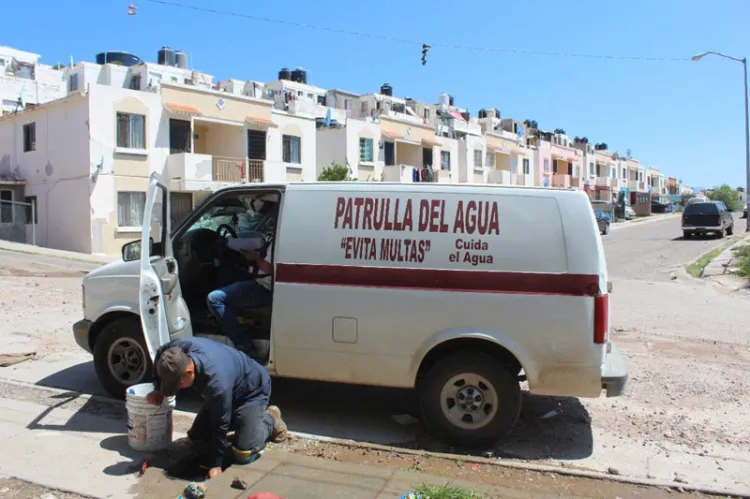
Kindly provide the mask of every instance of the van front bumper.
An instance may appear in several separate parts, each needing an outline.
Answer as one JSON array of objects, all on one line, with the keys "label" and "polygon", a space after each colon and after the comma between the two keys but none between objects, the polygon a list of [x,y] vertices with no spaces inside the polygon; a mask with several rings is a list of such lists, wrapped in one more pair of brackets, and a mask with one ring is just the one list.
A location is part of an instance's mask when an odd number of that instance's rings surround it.
[{"label": "van front bumper", "polygon": [[72,328],[73,333],[75,341],[81,348],[90,353],[92,353],[91,348],[89,342],[89,333],[92,325],[92,321],[84,319],[75,323]]},{"label": "van front bumper", "polygon": [[602,388],[606,393],[606,397],[613,397],[620,396],[624,394],[629,376],[629,367],[627,358],[617,345],[609,341],[607,345],[606,355],[601,378]]}]

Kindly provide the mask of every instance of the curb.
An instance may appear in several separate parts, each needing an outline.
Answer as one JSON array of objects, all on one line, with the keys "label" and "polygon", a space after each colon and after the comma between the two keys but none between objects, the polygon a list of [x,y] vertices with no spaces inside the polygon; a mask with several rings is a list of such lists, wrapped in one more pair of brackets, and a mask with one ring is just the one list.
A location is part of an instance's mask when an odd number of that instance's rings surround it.
[{"label": "curb", "polygon": [[[368,443],[345,439],[321,436],[298,432],[290,431],[290,435],[297,439],[311,440],[349,448],[356,448],[417,456],[424,456],[448,460],[490,465],[519,470],[556,474],[573,477],[611,481],[625,484],[664,488],[677,491],[694,492],[709,495],[750,499],[750,492],[740,492],[727,489],[717,489],[697,486],[671,481],[621,476],[600,472],[569,468],[561,466],[528,463],[496,458],[485,458],[476,456],[451,454],[400,448],[391,446]],[[4,384],[21,388],[28,388],[50,392],[57,395],[63,393],[69,394],[74,393],[78,394],[77,399],[88,400],[109,405],[121,411],[125,409],[125,402],[103,396],[87,394],[75,391],[36,385],[12,380],[0,379],[0,385]],[[195,419],[195,414],[186,411],[174,410],[174,415],[191,420]],[[54,488],[47,485],[42,485],[49,488]]]},{"label": "curb", "polygon": [[78,262],[92,264],[103,265],[116,260],[117,258],[66,251],[20,243],[15,243],[7,241],[0,241],[0,250],[17,253],[33,255],[44,256]]},{"label": "curb", "polygon": [[[705,270],[715,261],[722,259],[726,255],[728,260],[732,261],[732,249],[740,245],[750,243],[750,233],[745,233],[741,236],[730,236],[733,237],[738,237],[738,239],[732,242],[727,246],[715,257],[708,261],[701,271],[700,277],[695,278],[691,276],[686,272],[690,278],[698,280],[709,279],[716,276],[704,276]],[[708,253],[712,252],[716,248],[712,248],[697,257],[683,266],[684,269],[696,263]],[[716,247],[722,246],[720,245]]]}]

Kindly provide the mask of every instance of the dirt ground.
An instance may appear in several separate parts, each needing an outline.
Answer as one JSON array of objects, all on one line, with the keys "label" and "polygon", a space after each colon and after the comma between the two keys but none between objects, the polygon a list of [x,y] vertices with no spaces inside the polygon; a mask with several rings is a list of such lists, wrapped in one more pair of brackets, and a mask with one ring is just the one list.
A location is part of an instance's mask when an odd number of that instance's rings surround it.
[{"label": "dirt ground", "polygon": [[398,470],[421,472],[436,476],[486,485],[499,485],[524,491],[556,493],[563,497],[600,498],[652,498],[683,497],[704,498],[712,496],[697,493],[657,487],[647,487],[620,483],[612,481],[566,476],[554,473],[520,470],[495,465],[470,463],[465,461],[360,448],[305,439],[295,439],[277,446],[283,451],[349,463],[361,464]]},{"label": "dirt ground", "polygon": [[0,477],[0,499],[90,499],[85,496],[64,492],[58,491],[13,478],[4,478]]}]

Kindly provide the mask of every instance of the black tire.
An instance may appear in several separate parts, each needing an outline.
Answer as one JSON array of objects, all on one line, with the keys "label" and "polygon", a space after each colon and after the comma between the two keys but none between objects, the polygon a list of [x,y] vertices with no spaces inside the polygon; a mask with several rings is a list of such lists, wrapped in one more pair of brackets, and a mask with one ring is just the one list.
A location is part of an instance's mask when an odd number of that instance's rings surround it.
[{"label": "black tire", "polygon": [[[460,447],[485,446],[492,445],[507,435],[516,424],[521,409],[521,393],[517,374],[512,373],[494,358],[484,353],[460,353],[445,357],[437,362],[427,373],[419,388],[420,405],[422,417],[428,431],[436,439]],[[495,413],[489,415],[489,420],[475,428],[462,427],[457,424],[459,420],[452,418],[444,412],[442,397],[444,388],[449,392],[452,384],[451,380],[463,375],[467,375],[484,379],[490,385],[482,390],[483,382],[476,384],[487,401],[492,398],[493,389],[496,396]],[[464,396],[472,385],[468,384],[463,385]],[[459,398],[455,396],[453,407],[457,407]],[[471,425],[472,421],[465,419],[465,424]],[[446,409],[449,405],[450,400],[446,399]],[[484,411],[475,412],[486,412],[488,408],[485,404]]]},{"label": "black tire", "polygon": [[[135,317],[118,319],[106,325],[98,335],[94,349],[94,364],[97,376],[103,387],[113,396],[120,399],[124,398],[126,388],[136,384],[149,382],[152,378],[153,364],[146,346],[139,319]],[[116,366],[112,364],[112,360],[119,361]],[[115,376],[115,370],[121,374]]]},{"label": "black tire", "polygon": [[732,236],[734,231],[733,224],[733,223],[727,228],[726,233],[726,235],[731,236]]},{"label": "black tire", "polygon": [[684,239],[688,239],[692,237],[692,232],[688,231],[683,231],[683,237]]},{"label": "black tire", "polygon": [[722,237],[723,239],[725,235],[724,233],[724,229],[722,229],[717,232],[717,237],[721,239]]}]

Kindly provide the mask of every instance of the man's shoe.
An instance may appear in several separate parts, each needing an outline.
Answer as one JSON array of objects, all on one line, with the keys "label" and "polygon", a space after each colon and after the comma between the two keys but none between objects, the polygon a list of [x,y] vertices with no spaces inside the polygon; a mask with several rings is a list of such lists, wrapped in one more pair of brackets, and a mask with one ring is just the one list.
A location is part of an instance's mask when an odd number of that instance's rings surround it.
[{"label": "man's shoe", "polygon": [[288,430],[286,425],[281,416],[281,412],[279,406],[270,406],[264,411],[273,417],[274,421],[273,431],[270,440],[275,443],[279,443],[285,441],[288,437]]}]

